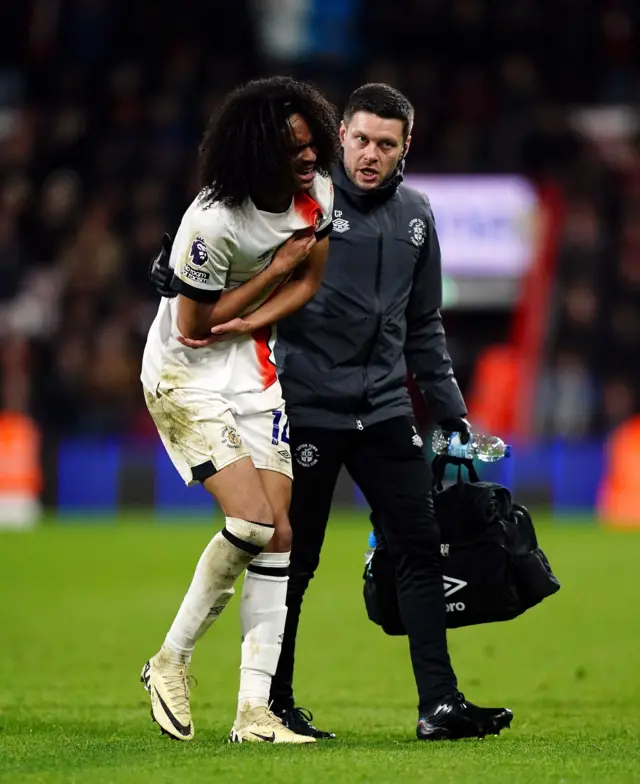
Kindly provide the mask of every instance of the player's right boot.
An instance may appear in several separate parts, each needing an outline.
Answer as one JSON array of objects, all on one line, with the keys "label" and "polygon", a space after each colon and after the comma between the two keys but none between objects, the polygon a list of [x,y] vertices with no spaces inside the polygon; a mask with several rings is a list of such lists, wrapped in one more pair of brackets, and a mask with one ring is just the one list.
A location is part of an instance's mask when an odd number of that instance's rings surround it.
[{"label": "player's right boot", "polygon": [[513,718],[513,712],[506,708],[483,708],[466,701],[463,694],[458,692],[449,698],[445,698],[426,715],[419,718],[416,732],[419,740],[454,740],[473,737],[482,738],[486,735],[491,734],[497,735],[504,729],[509,727]]},{"label": "player's right boot", "polygon": [[266,706],[240,711],[229,734],[229,741],[233,743],[240,743],[247,742],[256,743],[261,742],[281,744],[300,744],[315,743],[315,738],[308,735],[299,735],[285,726],[281,719],[277,717]]},{"label": "player's right boot", "polygon": [[190,711],[190,689],[188,671],[188,664],[176,662],[174,657],[163,647],[157,654],[146,662],[143,668],[140,680],[150,695],[152,719],[157,722],[163,732],[175,739],[183,741],[193,740],[194,728]]}]

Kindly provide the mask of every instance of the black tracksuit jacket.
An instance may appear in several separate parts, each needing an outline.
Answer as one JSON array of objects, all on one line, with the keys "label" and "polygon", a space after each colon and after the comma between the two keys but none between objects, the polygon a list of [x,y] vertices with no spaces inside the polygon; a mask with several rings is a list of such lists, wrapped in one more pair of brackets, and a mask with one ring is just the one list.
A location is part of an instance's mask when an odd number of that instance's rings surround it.
[{"label": "black tracksuit jacket", "polygon": [[440,315],[442,291],[441,258],[432,209],[423,194],[403,184],[400,171],[383,187],[370,192],[360,190],[349,180],[341,164],[332,171],[335,191],[333,228],[327,264],[321,286],[315,297],[305,307],[280,323],[276,357],[288,413],[292,426],[337,429],[360,428],[413,412],[406,384],[407,371],[413,375],[436,421],[466,414],[465,405],[452,371]]}]

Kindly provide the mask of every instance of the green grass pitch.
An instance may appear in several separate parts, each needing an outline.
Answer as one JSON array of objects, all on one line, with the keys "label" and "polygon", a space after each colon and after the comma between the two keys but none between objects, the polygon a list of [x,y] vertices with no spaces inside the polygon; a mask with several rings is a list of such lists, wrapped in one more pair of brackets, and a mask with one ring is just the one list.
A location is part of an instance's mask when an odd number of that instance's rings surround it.
[{"label": "green grass pitch", "polygon": [[190,745],[171,742],[150,722],[148,700],[137,678],[145,659],[156,651],[188,584],[192,569],[213,528],[200,522],[177,526],[134,515],[113,525],[47,525],[32,533],[0,533],[0,781],[19,784],[75,782],[85,784],[246,782],[436,782],[442,784],[640,782],[640,532],[618,533],[587,525],[539,523],[540,539],[563,586],[561,592],[514,622],[450,632],[450,648],[463,692],[480,704],[505,704],[515,711],[513,727],[498,738],[435,744],[415,742],[416,699],[405,639],[389,639],[366,619],[361,596],[361,576],[368,529],[364,516],[341,514],[332,519],[321,566],[304,605],[298,657],[297,692],[299,703],[314,710],[317,725],[335,730],[340,738],[311,747],[230,746],[225,740],[234,716],[240,648],[236,602],[198,647],[192,669],[200,684],[192,691],[196,738]]}]

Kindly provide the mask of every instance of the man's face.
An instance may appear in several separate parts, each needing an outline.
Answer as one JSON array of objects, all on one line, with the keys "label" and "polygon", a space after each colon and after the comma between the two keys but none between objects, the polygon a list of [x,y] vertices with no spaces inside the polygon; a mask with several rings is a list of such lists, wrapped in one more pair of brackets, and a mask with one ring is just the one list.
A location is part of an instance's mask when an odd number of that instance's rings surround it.
[{"label": "man's face", "polygon": [[310,190],[313,186],[317,156],[313,143],[312,133],[306,121],[301,115],[296,113],[289,118],[289,126],[291,131],[294,184],[294,192],[302,192]]},{"label": "man's face", "polygon": [[396,119],[387,119],[368,112],[361,111],[354,114],[347,127],[343,122],[340,128],[340,138],[344,153],[344,165],[350,179],[362,190],[371,190],[381,185],[395,170],[401,158],[408,150],[411,137],[404,139],[403,121]]}]

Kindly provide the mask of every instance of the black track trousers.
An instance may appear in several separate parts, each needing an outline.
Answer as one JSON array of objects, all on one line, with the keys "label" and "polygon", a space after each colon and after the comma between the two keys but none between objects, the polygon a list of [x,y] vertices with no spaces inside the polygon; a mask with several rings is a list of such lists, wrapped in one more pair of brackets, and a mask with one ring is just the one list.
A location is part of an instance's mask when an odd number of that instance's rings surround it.
[{"label": "black track trousers", "polygon": [[[290,517],[293,539],[287,598],[288,613],[279,664],[272,686],[271,697],[276,708],[292,707],[295,645],[303,596],[318,566],[335,487],[341,467],[345,466],[372,509],[376,528],[381,528],[396,566],[400,612],[409,637],[411,658],[419,696],[419,712],[427,712],[440,698],[456,690],[456,679],[448,655],[446,635],[446,614],[440,558],[440,533],[436,522],[430,493],[431,471],[410,417],[399,417],[372,425],[360,431],[333,430],[291,427],[290,435],[294,477]],[[363,606],[363,623],[368,622]],[[363,545],[368,532],[363,529]]]}]

